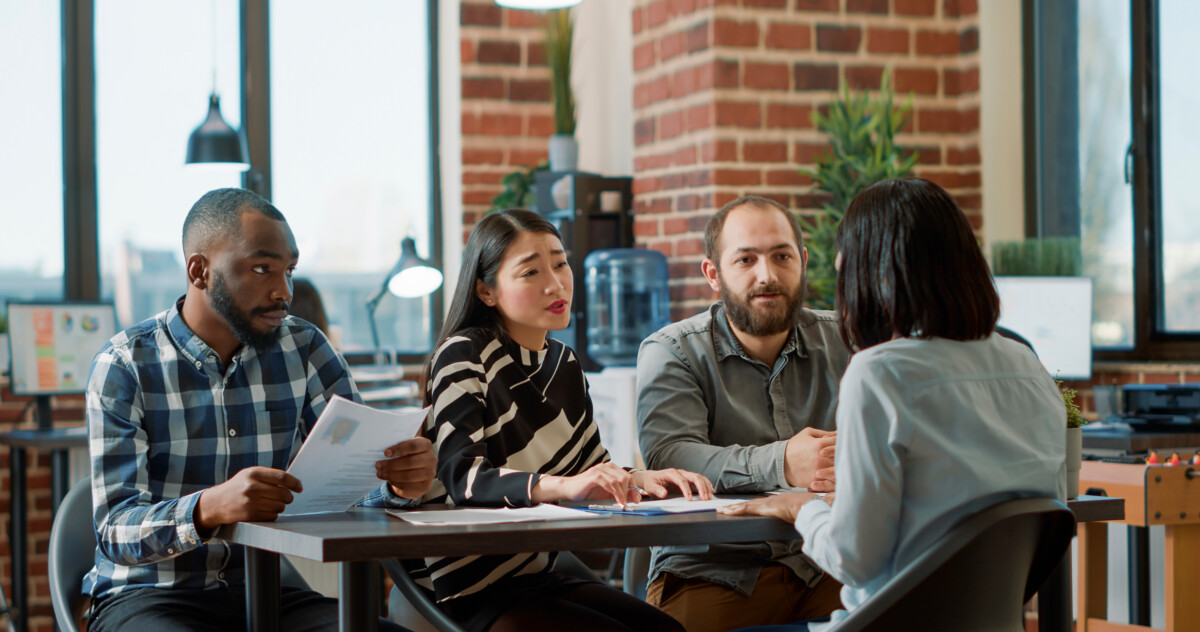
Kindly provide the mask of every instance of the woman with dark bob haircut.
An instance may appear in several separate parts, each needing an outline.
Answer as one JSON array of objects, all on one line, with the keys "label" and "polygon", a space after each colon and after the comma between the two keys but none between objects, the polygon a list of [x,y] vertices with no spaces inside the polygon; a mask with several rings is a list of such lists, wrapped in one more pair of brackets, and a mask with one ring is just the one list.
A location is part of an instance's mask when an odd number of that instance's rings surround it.
[{"label": "woman with dark bob haircut", "polygon": [[[850,204],[839,229],[837,306],[842,336],[856,350],[842,379],[836,416],[838,435],[834,471],[838,493],[822,497],[809,493],[784,494],[724,508],[725,513],[775,516],[793,524],[804,539],[803,552],[844,585],[840,598],[848,611],[863,603],[960,520],[1001,500],[1023,497],[1065,498],[1065,412],[1054,381],[1028,348],[994,332],[1000,305],[988,268],[967,219],[946,191],[925,179],[899,179],[880,182],[861,192]],[[833,623],[802,622],[762,629],[825,630]],[[847,611],[837,611],[832,620],[844,618]]]},{"label": "woman with dark bob haircut", "polygon": [[[573,276],[560,235],[553,225],[536,213],[517,209],[488,214],[471,232],[445,325],[425,370],[426,400],[432,408],[424,429],[438,456],[437,479],[425,499],[455,505],[521,507],[563,500],[613,500],[622,505],[640,501],[644,493],[663,498],[673,486],[687,497],[711,498],[712,484],[700,474],[671,469],[654,471],[628,470],[613,464],[595,425],[583,370],[570,348],[546,334],[570,325]],[[643,601],[602,584],[581,579],[558,570],[555,553],[539,552],[511,555],[429,558],[411,571],[418,582],[433,590],[443,610],[468,630],[515,631],[558,630],[589,631],[645,630],[683,632],[675,619]]]}]

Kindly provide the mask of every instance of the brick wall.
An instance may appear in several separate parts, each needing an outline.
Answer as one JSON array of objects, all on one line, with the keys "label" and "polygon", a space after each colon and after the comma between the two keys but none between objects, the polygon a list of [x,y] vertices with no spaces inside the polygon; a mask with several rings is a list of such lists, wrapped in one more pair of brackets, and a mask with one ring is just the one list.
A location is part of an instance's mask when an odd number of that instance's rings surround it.
[{"label": "brick wall", "polygon": [[474,224],[490,206],[491,201],[502,189],[500,179],[520,166],[532,166],[547,158],[547,139],[553,132],[550,74],[544,63],[542,22],[543,14],[531,11],[502,9],[491,0],[461,0],[462,111],[463,215],[464,240]]},{"label": "brick wall", "polygon": [[[34,632],[52,632],[54,628],[47,573],[47,558],[51,521],[51,472],[50,453],[29,451],[27,455],[26,496],[28,538],[26,548],[30,569],[27,587],[29,598],[29,631]],[[11,604],[12,596],[12,544],[9,540],[11,512],[10,450],[5,446],[0,448],[0,585]],[[0,380],[0,432],[35,428],[32,398],[15,398],[8,387],[7,377]],[[81,425],[84,414],[82,397],[54,397],[53,401],[55,422],[62,426]]]},{"label": "brick wall", "polygon": [[898,140],[904,147],[921,152],[917,174],[937,181],[954,194],[977,228],[982,224],[980,188],[978,14],[975,0],[636,0],[633,17],[634,46],[635,237],[639,244],[661,251],[671,259],[672,318],[679,319],[703,309],[714,298],[699,273],[703,228],[713,210],[744,193],[762,194],[802,212],[815,212],[821,205],[810,180],[796,169],[813,167],[814,157],[829,144],[811,125],[811,111],[827,102],[842,80],[855,89],[877,88],[884,67],[892,67],[898,95],[913,94],[913,119]]}]

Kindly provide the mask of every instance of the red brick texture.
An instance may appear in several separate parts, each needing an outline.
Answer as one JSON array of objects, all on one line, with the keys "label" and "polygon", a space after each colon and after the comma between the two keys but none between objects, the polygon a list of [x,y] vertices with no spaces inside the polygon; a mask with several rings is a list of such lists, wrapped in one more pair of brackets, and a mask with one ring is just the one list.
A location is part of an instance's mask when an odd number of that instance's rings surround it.
[{"label": "red brick texture", "polygon": [[[553,125],[549,71],[545,66],[542,45],[542,13],[499,8],[492,0],[462,0],[460,16],[462,63],[462,136],[464,240],[474,224],[490,206],[491,201],[501,190],[501,178],[519,167],[531,167],[547,157],[547,138],[553,133]],[[656,59],[648,58],[643,63],[654,64]],[[635,52],[635,61],[645,52]]]},{"label": "red brick texture", "polygon": [[703,309],[714,297],[699,272],[703,228],[714,209],[746,192],[768,196],[802,212],[816,212],[823,200],[801,168],[813,168],[815,158],[829,147],[826,138],[812,127],[811,116],[844,83],[855,89],[876,89],[885,68],[891,68],[900,101],[912,95],[913,111],[910,123],[898,140],[905,149],[920,151],[917,174],[936,180],[952,192],[978,229],[982,222],[980,195],[978,9],[973,0],[635,0],[633,12],[634,49],[635,237],[639,245],[659,250],[671,259],[672,318],[679,319]]},{"label": "red brick texture", "polygon": [[[27,584],[29,613],[27,629],[33,632],[53,632],[54,626],[47,573],[49,541],[51,521],[51,458],[49,452],[28,451],[26,477],[27,535],[26,549],[30,573]],[[12,544],[9,540],[11,513],[11,481],[9,469],[10,450],[5,446],[0,448],[0,585],[11,604]],[[33,415],[32,398],[14,396],[8,388],[8,382],[6,377],[0,381],[0,432],[37,427]],[[84,420],[84,401],[81,396],[53,397],[54,419],[58,426],[79,426]]]}]

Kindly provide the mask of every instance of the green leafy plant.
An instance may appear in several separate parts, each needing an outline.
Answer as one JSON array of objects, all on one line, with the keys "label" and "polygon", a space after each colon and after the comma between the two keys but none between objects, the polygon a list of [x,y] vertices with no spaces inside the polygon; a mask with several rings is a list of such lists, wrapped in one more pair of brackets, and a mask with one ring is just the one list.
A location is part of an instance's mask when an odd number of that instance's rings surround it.
[{"label": "green leafy plant", "polygon": [[1081,240],[1077,237],[1055,237],[1051,238],[1030,239],[1022,241],[996,242],[992,250],[992,270],[995,275],[1014,276],[1077,276],[1081,274],[1082,266]]},{"label": "green leafy plant", "polygon": [[503,191],[492,200],[492,205],[488,212],[512,208],[523,208],[536,211],[536,192],[535,173],[548,170],[548,163],[543,160],[534,167],[521,167],[502,178],[501,183],[504,187]]},{"label": "green leafy plant", "polygon": [[840,94],[835,94],[827,108],[813,110],[812,121],[818,130],[829,134],[831,151],[818,156],[815,170],[799,170],[814,180],[814,189],[830,196],[819,215],[813,218],[798,217],[801,226],[807,234],[809,306],[820,309],[833,309],[836,279],[837,229],[851,200],[862,190],[881,180],[909,175],[917,160],[916,151],[906,156],[895,145],[895,136],[905,124],[912,108],[912,98],[900,105],[894,104],[890,69],[884,71],[877,96],[866,92],[855,95],[844,85]]},{"label": "green leafy plant", "polygon": [[1080,428],[1085,422],[1078,406],[1075,401],[1077,393],[1077,390],[1068,386],[1061,380],[1055,379],[1066,410],[1066,420],[1067,428]]},{"label": "green leafy plant", "polygon": [[574,23],[568,8],[548,12],[546,17],[544,47],[546,63],[551,73],[551,85],[554,110],[555,134],[573,135],[576,127],[576,107],[571,82],[573,27]]}]

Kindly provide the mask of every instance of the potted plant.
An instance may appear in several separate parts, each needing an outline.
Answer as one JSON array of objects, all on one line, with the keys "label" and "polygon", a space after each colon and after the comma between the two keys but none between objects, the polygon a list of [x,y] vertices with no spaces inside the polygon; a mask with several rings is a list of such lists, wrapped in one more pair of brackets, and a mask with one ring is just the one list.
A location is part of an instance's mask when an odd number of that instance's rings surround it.
[{"label": "potted plant", "polygon": [[554,112],[555,134],[550,137],[548,149],[550,170],[556,172],[567,172],[576,170],[578,162],[578,146],[574,135],[576,127],[576,107],[571,82],[573,31],[573,20],[568,9],[559,9],[548,13],[545,23],[544,49],[546,62],[551,72],[551,87]]},{"label": "potted plant", "polygon": [[809,254],[806,276],[809,290],[808,305],[818,309],[832,309],[836,280],[837,229],[850,202],[860,191],[881,180],[909,175],[917,161],[917,153],[904,155],[895,144],[894,137],[904,126],[912,105],[911,95],[905,104],[896,106],[890,81],[891,69],[884,71],[878,96],[874,97],[867,93],[852,95],[848,87],[844,86],[840,95],[835,95],[828,107],[814,109],[811,118],[817,129],[830,135],[830,152],[817,158],[815,171],[799,170],[814,180],[814,189],[830,196],[820,215],[810,220],[803,217],[797,218],[807,235],[806,244]]},{"label": "potted plant", "polygon": [[1082,456],[1082,426],[1085,422],[1075,401],[1077,393],[1076,389],[1070,387],[1060,380],[1056,380],[1065,409],[1066,425],[1066,456],[1067,478],[1067,498],[1076,498],[1079,494],[1079,478]]},{"label": "potted plant", "polygon": [[487,212],[492,212],[512,208],[521,208],[536,211],[536,172],[545,171],[548,167],[546,161],[541,161],[534,167],[520,167],[502,178],[501,183],[504,188],[492,201],[491,206]]}]

